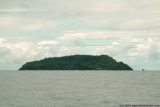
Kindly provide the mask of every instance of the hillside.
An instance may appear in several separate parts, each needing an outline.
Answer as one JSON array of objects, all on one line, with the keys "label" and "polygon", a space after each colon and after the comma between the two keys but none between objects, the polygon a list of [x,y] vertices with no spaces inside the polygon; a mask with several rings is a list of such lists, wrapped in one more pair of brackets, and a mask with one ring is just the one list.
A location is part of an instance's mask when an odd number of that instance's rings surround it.
[{"label": "hillside", "polygon": [[90,55],[71,55],[73,56],[56,57],[50,58],[46,58],[39,61],[34,61],[25,63],[19,70],[132,70],[132,68],[122,62],[118,62],[111,57],[107,55],[94,56]]}]

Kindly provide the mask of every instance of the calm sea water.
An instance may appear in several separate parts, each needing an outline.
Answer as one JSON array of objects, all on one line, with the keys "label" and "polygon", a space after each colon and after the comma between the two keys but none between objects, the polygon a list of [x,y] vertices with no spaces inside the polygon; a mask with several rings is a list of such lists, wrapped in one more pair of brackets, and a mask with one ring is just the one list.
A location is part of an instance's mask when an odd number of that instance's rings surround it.
[{"label": "calm sea water", "polygon": [[156,71],[152,72],[141,72],[135,71],[137,72],[122,71],[118,72],[108,71],[33,71],[35,72],[27,71],[5,71],[0,73],[0,107],[119,107],[120,104],[160,104],[160,72]]}]

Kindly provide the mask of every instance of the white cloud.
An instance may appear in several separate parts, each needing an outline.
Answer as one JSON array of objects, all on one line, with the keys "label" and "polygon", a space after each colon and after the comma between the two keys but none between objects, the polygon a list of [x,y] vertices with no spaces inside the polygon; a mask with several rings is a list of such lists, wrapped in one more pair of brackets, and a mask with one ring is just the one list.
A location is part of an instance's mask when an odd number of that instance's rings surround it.
[{"label": "white cloud", "polygon": [[0,57],[1,55],[0,62],[2,64],[22,64],[26,62],[27,61],[29,61],[43,58],[48,57],[53,55],[50,52],[50,47],[43,46],[39,46],[32,42],[12,42],[5,40],[5,42],[0,42]]},{"label": "white cloud", "polygon": [[45,27],[41,24],[32,24],[24,26],[22,28],[23,31],[35,31],[43,29]]},{"label": "white cloud", "polygon": [[122,39],[125,38],[135,38],[131,41],[134,42],[138,42],[142,41],[142,39],[140,40],[139,38],[145,38],[153,36],[154,37],[158,37],[160,35],[160,31],[152,31],[154,32],[150,31],[108,31],[98,30],[100,31],[96,30],[98,31],[73,31],[65,32],[62,34],[64,35],[57,38],[59,40],[75,41],[76,41],[88,39],[101,39],[116,38]]},{"label": "white cloud", "polygon": [[16,7],[12,8],[2,9],[0,9],[1,12],[21,12],[34,11],[34,9],[28,9]]},{"label": "white cloud", "polygon": [[0,43],[4,42],[6,40],[4,38],[0,38]]},{"label": "white cloud", "polygon": [[117,46],[120,44],[117,42],[113,42],[112,45]]},{"label": "white cloud", "polygon": [[47,32],[47,31],[52,29],[56,27],[57,26],[55,21],[51,21],[50,19],[50,21],[43,19],[35,19],[37,18],[30,16],[32,17],[27,18],[29,17],[18,15],[12,15],[8,14],[6,15],[0,15],[0,30],[2,33],[6,33],[10,32],[15,33],[24,33],[39,32],[37,33],[43,32]]},{"label": "white cloud", "polygon": [[38,42],[38,45],[57,45],[58,43],[58,41],[53,41],[49,40],[51,41],[42,41]]},{"label": "white cloud", "polygon": [[[19,0],[7,2],[9,1],[7,0],[0,2],[0,11],[5,12],[11,12],[11,13],[3,15],[3,13],[1,16],[15,17],[15,16],[19,18],[21,20],[17,23],[13,23],[16,25],[18,24],[19,26],[13,29],[17,32],[19,32],[19,27],[20,29],[22,25],[29,26],[33,26],[31,25],[37,26],[38,24],[43,25],[46,21],[52,23],[47,23],[47,28],[43,26],[43,29],[37,29],[35,30],[44,31],[49,31],[52,29],[57,29],[62,31],[73,30],[73,29],[78,30],[92,29],[92,28],[96,30],[124,30],[128,31],[132,30],[141,30],[143,31],[147,29],[147,30],[151,31],[157,29],[159,30],[160,24],[156,22],[160,22],[160,18],[159,12],[160,14],[160,9],[159,5],[160,1],[156,0],[149,1],[143,0],[134,1],[130,0],[121,0],[117,1],[113,0],[84,0],[78,1],[70,0],[66,2],[66,1],[62,0],[56,1],[58,0],[45,0],[45,2],[42,0],[29,0],[25,1]],[[78,26],[76,27],[71,27],[67,25],[69,24],[74,24]],[[12,26],[7,26],[10,27],[14,27]],[[36,4],[38,5],[33,5]],[[25,24],[28,23],[27,25]]]},{"label": "white cloud", "polygon": [[142,38],[136,38],[131,40],[133,41],[131,42],[140,43],[144,42],[144,39]]},{"label": "white cloud", "polygon": [[78,50],[82,48],[81,47],[77,47],[73,46],[71,47],[61,46],[63,47],[59,47],[58,50],[57,56],[61,56],[72,55],[78,54]]},{"label": "white cloud", "polygon": [[0,27],[3,27],[8,26],[8,27],[17,22],[19,20],[15,17],[11,16],[6,16],[0,15],[0,20],[1,24],[0,22]]}]

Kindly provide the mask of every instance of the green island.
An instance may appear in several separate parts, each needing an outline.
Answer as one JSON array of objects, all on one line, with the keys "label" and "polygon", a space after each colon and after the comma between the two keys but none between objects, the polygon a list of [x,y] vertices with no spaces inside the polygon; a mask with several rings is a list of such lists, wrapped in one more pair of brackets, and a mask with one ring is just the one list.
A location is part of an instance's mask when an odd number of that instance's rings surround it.
[{"label": "green island", "polygon": [[126,64],[122,62],[118,62],[114,59],[111,57],[107,55],[94,56],[92,55],[70,55],[72,56],[55,57],[47,58],[37,61],[28,62],[23,65],[19,70],[131,70],[133,69]]}]

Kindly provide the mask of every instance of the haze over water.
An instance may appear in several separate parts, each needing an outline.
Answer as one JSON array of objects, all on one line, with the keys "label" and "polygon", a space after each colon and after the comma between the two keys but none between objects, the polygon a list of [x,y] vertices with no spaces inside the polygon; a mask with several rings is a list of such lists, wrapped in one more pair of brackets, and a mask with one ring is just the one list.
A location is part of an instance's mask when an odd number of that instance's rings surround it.
[{"label": "haze over water", "polygon": [[3,72],[0,72],[0,107],[119,107],[120,104],[160,104],[160,79],[159,81],[160,72],[157,71],[153,72],[146,71],[140,72],[136,71],[131,72],[127,71],[114,72],[108,71],[32,71],[34,72],[28,71],[7,71]]}]

